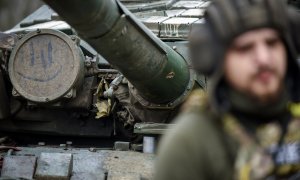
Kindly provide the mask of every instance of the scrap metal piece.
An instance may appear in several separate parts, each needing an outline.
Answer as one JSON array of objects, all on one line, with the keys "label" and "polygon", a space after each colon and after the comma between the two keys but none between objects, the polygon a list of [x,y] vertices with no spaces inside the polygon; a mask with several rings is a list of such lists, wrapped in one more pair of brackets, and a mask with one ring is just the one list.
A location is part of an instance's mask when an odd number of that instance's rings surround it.
[{"label": "scrap metal piece", "polygon": [[1,172],[1,177],[17,178],[32,179],[34,174],[34,172],[36,165],[36,159],[38,159],[34,156],[5,156],[4,159],[3,166]]},{"label": "scrap metal piece", "polygon": [[47,179],[51,179],[55,180],[56,179],[63,180],[67,180],[70,178],[72,169],[73,162],[73,158],[72,154],[64,153],[41,153],[37,165],[36,173],[35,174],[35,178],[39,180]]}]

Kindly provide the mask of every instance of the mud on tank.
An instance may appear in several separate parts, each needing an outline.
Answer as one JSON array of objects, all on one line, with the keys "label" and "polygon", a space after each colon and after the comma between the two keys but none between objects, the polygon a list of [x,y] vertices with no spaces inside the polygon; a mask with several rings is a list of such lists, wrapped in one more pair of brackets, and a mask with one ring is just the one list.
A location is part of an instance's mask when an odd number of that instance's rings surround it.
[{"label": "mud on tank", "polygon": [[[3,134],[11,137],[0,139],[3,147],[4,160],[1,177],[50,179],[117,179],[127,177],[127,179],[152,179],[153,167],[155,139],[162,134],[179,110],[181,105],[194,88],[205,89],[206,79],[196,74],[190,66],[187,49],[187,38],[191,28],[204,22],[202,17],[209,1],[164,1],[134,0],[120,1],[89,0],[85,1],[75,0],[46,0],[50,7],[45,5],[26,18],[10,30],[0,34],[0,129]],[[145,153],[134,152],[143,150],[143,138]]]}]

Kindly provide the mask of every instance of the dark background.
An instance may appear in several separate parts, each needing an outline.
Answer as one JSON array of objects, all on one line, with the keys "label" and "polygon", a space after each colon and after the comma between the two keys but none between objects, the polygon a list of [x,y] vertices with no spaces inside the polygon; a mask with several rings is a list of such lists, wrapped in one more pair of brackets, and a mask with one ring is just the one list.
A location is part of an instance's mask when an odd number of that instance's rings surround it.
[{"label": "dark background", "polygon": [[0,31],[4,31],[10,29],[25,17],[30,14],[44,4],[42,1],[38,0],[0,0]]}]

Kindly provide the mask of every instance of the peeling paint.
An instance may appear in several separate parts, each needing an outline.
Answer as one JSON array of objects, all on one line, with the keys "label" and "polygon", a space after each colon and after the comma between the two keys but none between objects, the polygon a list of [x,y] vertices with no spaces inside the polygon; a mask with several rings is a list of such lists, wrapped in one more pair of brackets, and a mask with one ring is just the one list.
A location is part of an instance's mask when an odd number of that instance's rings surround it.
[{"label": "peeling paint", "polygon": [[166,79],[170,79],[174,78],[175,74],[173,71],[169,73],[168,73],[166,77]]}]

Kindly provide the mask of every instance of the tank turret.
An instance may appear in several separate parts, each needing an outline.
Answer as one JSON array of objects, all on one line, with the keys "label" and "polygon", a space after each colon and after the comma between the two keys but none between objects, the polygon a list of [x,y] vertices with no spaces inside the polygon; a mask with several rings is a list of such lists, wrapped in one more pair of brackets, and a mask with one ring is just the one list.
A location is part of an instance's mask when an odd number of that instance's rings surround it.
[{"label": "tank turret", "polygon": [[96,1],[92,0],[83,2],[79,0],[75,1],[54,1],[50,0],[45,2],[51,6],[65,21],[78,31],[79,35],[83,38],[99,53],[125,76],[142,97],[147,101],[160,104],[164,104],[173,101],[183,94],[187,87],[191,78],[187,62],[179,54],[166,44],[159,39],[142,24],[123,6],[119,2],[113,1]]},{"label": "tank turret", "polygon": [[1,69],[0,74],[0,99],[7,99],[1,102],[0,111],[0,128],[4,131],[40,133],[46,134],[97,137],[108,137],[115,136],[136,139],[133,133],[134,123],[163,123],[170,122],[177,113],[180,106],[193,88],[205,88],[205,79],[201,76],[197,76],[190,67],[187,54],[187,36],[191,27],[202,22],[201,17],[207,2],[203,1],[156,1],[152,2],[140,1],[123,1],[126,6],[118,1],[90,0],[85,1],[77,0],[44,0],[49,6],[44,6],[12,28],[1,35],[0,47],[1,51],[0,60]]},{"label": "tank turret", "polygon": [[122,2],[111,0],[45,0],[50,6],[44,5],[12,28],[0,34],[0,132],[6,137],[0,137],[2,162],[1,163],[1,178],[24,179],[153,179],[155,157],[154,153],[158,138],[168,128],[172,128],[171,120],[177,115],[184,101],[193,89],[206,87],[205,77],[195,74],[190,65],[187,49],[187,37],[191,28],[195,25],[203,23],[202,16],[208,1],[199,1],[121,0]]}]

